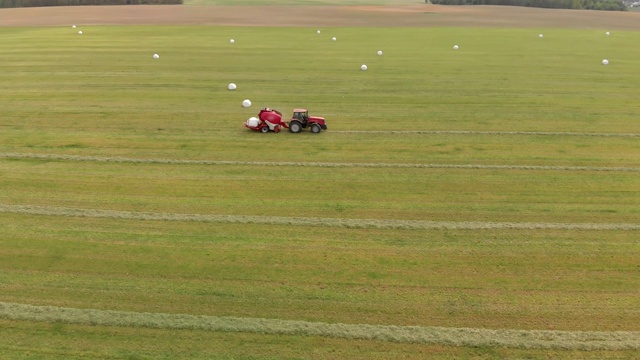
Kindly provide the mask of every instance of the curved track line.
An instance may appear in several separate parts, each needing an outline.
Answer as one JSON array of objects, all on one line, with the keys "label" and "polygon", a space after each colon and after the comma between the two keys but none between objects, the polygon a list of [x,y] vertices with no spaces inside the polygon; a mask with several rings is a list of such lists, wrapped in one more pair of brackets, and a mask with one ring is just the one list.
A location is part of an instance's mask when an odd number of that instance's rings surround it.
[{"label": "curved track line", "polygon": [[368,168],[438,168],[461,169],[485,169],[508,170],[541,170],[564,171],[597,171],[640,172],[640,167],[604,167],[582,166],[547,166],[525,165],[498,165],[466,164],[429,164],[385,163],[344,163],[322,162],[271,162],[249,161],[195,160],[184,160],[149,158],[151,159],[132,158],[87,156],[48,154],[18,153],[0,153],[0,158],[15,159],[31,159],[65,161],[100,162],[127,163],[160,164],[195,165],[243,165],[266,166],[285,166],[347,168],[351,167]]},{"label": "curved track line", "polygon": [[441,344],[456,346],[555,349],[588,350],[629,350],[640,349],[640,332],[634,331],[601,332],[591,331],[502,330],[496,330],[477,328],[458,328],[411,326],[396,326],[329,323],[274,319],[207,316],[198,316],[183,314],[157,313],[147,313],[45,306],[36,306],[23,304],[0,302],[0,318],[23,321],[50,322],[105,326],[142,327],[166,329],[183,329],[228,332],[248,332],[253,333],[331,337],[335,338],[375,340],[406,343]]},{"label": "curved track line", "polygon": [[14,205],[8,205],[0,204],[0,213],[28,214],[34,215],[122,219],[133,220],[178,221],[222,223],[246,223],[276,225],[290,225],[353,228],[398,229],[413,230],[440,229],[465,230],[498,229],[550,229],[573,230],[640,230],[640,224],[622,223],[534,223],[526,222],[522,223],[504,222],[459,222],[363,219],[286,217],[239,215],[214,215],[163,213],[137,212],[108,210],[42,206]]},{"label": "curved track line", "polygon": [[632,133],[590,133],[568,132],[541,132],[535,131],[531,132],[521,131],[472,131],[432,130],[408,130],[406,131],[398,130],[332,130],[331,133],[344,134],[414,134],[437,135],[514,135],[537,136],[571,136],[594,137],[640,137],[640,134]]}]

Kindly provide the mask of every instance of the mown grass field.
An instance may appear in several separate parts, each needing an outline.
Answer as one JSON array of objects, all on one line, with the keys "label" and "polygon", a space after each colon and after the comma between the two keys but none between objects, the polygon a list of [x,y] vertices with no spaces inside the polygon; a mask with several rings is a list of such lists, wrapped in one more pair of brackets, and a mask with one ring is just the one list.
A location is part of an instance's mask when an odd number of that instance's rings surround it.
[{"label": "mown grass field", "polygon": [[[490,329],[631,332],[637,337],[623,346],[593,347],[563,339],[550,348],[486,343],[477,346],[350,339],[338,333],[322,336],[185,329],[169,322],[160,328],[80,321],[71,315],[47,323],[1,313],[1,358],[195,358],[252,359],[313,358],[634,358],[639,348],[640,235],[640,124],[637,120],[639,33],[549,29],[419,29],[333,28],[316,35],[316,28],[81,26],[82,37],[72,28],[0,28],[0,89],[3,95],[0,138],[0,303],[92,310],[98,316],[110,311],[301,321],[314,323]],[[327,118],[329,129],[321,134],[259,134],[244,129],[241,123],[267,105],[285,112],[302,105]],[[246,97],[254,103],[248,110],[239,105]],[[233,93],[225,88],[231,81],[239,86]]]}]

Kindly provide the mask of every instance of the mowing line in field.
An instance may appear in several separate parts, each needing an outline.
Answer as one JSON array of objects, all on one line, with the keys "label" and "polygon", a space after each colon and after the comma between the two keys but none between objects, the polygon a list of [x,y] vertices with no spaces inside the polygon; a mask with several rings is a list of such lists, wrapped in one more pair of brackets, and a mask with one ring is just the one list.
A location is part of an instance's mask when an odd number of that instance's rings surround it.
[{"label": "mowing line in field", "polygon": [[181,329],[226,332],[245,332],[265,334],[316,336],[349,339],[362,339],[406,343],[441,344],[456,346],[471,346],[521,348],[584,350],[627,350],[640,349],[640,332],[634,331],[601,332],[593,331],[504,330],[496,330],[477,328],[455,328],[437,327],[326,323],[275,319],[205,316],[162,313],[147,313],[45,306],[36,306],[23,304],[0,302],[0,318],[21,321],[50,322],[103,326],[140,327],[167,329]]},{"label": "mowing line in field", "polygon": [[421,164],[399,163],[345,163],[323,162],[281,162],[247,161],[201,160],[185,160],[150,158],[146,159],[136,158],[108,157],[27,153],[0,153],[0,158],[15,159],[31,159],[65,161],[98,162],[129,163],[156,164],[199,165],[241,165],[264,166],[286,166],[346,168],[350,167],[373,168],[437,168],[460,169],[485,169],[508,170],[541,170],[564,171],[608,171],[631,172],[640,172],[640,167],[604,167],[582,166],[548,166],[526,165],[494,165],[472,164]]},{"label": "mowing line in field", "polygon": [[568,132],[541,132],[535,131],[531,132],[523,131],[472,131],[434,130],[354,130],[332,130],[331,133],[344,134],[414,134],[437,135],[514,135],[537,136],[573,136],[596,137],[640,137],[640,134],[632,133],[590,133]]},{"label": "mowing line in field", "polygon": [[15,205],[0,204],[0,213],[7,213],[52,216],[103,218],[134,220],[169,221],[207,222],[218,223],[246,223],[275,225],[312,226],[352,228],[398,229],[409,230],[444,229],[459,230],[506,229],[530,229],[591,230],[614,230],[635,231],[640,230],[640,224],[624,223],[540,223],[524,222],[520,223],[508,222],[460,222],[405,220],[361,219],[302,217],[287,217],[240,215],[213,215],[139,212],[43,206]]}]

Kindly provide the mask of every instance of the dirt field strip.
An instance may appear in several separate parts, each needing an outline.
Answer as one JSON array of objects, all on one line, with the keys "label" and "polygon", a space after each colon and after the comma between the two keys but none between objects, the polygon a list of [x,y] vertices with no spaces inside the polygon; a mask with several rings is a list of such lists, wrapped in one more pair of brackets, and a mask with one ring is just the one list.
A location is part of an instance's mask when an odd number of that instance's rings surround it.
[{"label": "dirt field strip", "polygon": [[344,130],[340,131],[332,131],[332,133],[343,134],[414,134],[437,135],[514,135],[537,136],[573,136],[596,137],[640,137],[640,134],[630,133],[589,133],[567,132],[531,132],[509,131],[450,131],[446,130],[440,131],[417,130],[413,131],[396,131],[356,130]]},{"label": "dirt field strip", "polygon": [[640,332],[549,331],[543,330],[492,330],[488,329],[374,325],[360,324],[339,324],[275,319],[201,316],[181,314],[153,313],[144,313],[31,305],[0,302],[0,318],[23,321],[50,322],[58,322],[87,325],[199,330],[226,332],[244,332],[268,334],[315,336],[350,339],[361,339],[408,343],[440,344],[456,346],[471,346],[582,350],[625,350],[640,349]]},{"label": "dirt field strip", "polygon": [[399,163],[344,163],[322,162],[277,162],[243,161],[205,160],[184,160],[151,158],[147,159],[133,158],[86,156],[50,154],[20,153],[0,153],[0,158],[15,159],[35,159],[65,161],[100,162],[127,163],[156,164],[197,165],[241,165],[264,166],[298,166],[302,167],[359,168],[436,168],[459,169],[533,170],[570,171],[607,171],[630,172],[640,172],[640,167],[603,167],[581,166],[549,166],[527,165],[494,165],[472,164],[421,164]]},{"label": "dirt field strip", "polygon": [[164,213],[136,212],[93,209],[84,209],[61,207],[0,204],[0,213],[6,213],[53,216],[104,218],[134,220],[167,221],[207,222],[216,223],[244,223],[278,225],[291,225],[351,228],[399,229],[412,230],[437,229],[466,230],[495,229],[552,229],[575,230],[613,230],[636,231],[640,230],[640,224],[622,223],[537,223],[525,222],[521,223],[507,222],[458,222],[436,221],[398,220],[363,219],[287,217],[240,215],[215,215]]},{"label": "dirt field strip", "polygon": [[0,26],[67,26],[71,24],[94,25],[158,25],[163,26],[182,25],[229,26],[273,26],[302,27],[399,27],[473,27],[562,28],[624,30],[634,31],[640,29],[640,13],[634,12],[546,9],[505,6],[452,6],[418,3],[408,5],[386,6],[344,6],[326,5],[320,6],[308,5],[286,6],[271,5],[263,6],[178,6],[156,5],[134,6],[88,6],[13,8],[0,10]]}]

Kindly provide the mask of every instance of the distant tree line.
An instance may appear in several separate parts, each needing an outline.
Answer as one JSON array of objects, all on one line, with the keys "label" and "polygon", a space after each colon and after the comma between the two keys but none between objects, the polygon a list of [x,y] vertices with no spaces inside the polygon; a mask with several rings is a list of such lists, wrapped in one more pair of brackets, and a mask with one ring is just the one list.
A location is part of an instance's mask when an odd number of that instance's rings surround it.
[{"label": "distant tree line", "polygon": [[600,10],[621,11],[626,11],[627,7],[622,0],[425,0],[425,2],[431,2],[432,4],[453,5],[498,5],[549,8],[578,9]]},{"label": "distant tree line", "polygon": [[99,5],[151,5],[174,4],[183,4],[183,0],[0,0],[0,8],[29,7],[61,6]]}]

